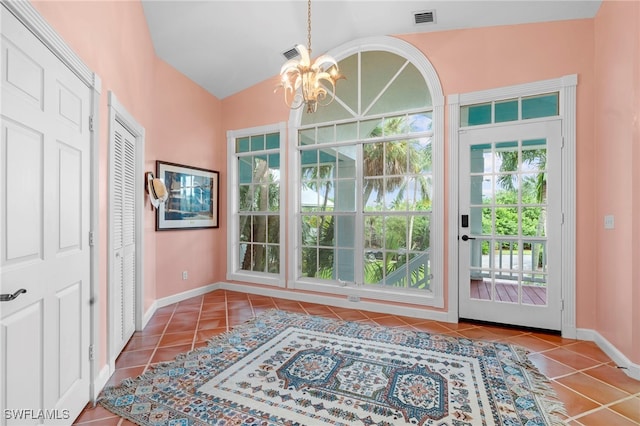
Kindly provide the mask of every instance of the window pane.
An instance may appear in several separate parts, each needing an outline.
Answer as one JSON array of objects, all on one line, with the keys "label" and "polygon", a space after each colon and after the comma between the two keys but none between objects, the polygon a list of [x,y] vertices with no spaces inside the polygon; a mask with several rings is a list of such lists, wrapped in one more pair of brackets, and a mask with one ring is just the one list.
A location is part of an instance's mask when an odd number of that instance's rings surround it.
[{"label": "window pane", "polygon": [[251,183],[252,179],[253,172],[252,163],[251,157],[240,157],[238,160],[238,175],[239,173],[238,179],[240,184],[247,183]]},{"label": "window pane", "polygon": [[427,251],[430,247],[430,215],[417,215],[409,217],[410,225],[410,236],[411,245],[408,249],[415,251]]},{"label": "window pane", "polygon": [[236,153],[249,152],[250,150],[250,146],[249,139],[250,138],[246,137],[244,138],[240,138],[236,139]]},{"label": "window pane", "polygon": [[336,279],[349,282],[355,282],[354,261],[354,249],[340,249],[335,251],[337,252],[336,260],[336,266],[337,268]]},{"label": "window pane", "polygon": [[487,124],[491,124],[491,111],[492,107],[491,103],[484,103],[486,104],[481,104],[466,106],[461,107],[461,112],[460,110],[461,118],[461,126],[473,126]]},{"label": "window pane", "polygon": [[558,93],[551,94],[535,96],[522,99],[522,119],[529,119],[543,117],[556,116],[559,114],[558,99]]},{"label": "window pane", "polygon": [[426,112],[424,113],[415,114],[409,116],[409,131],[413,133],[418,132],[422,132],[431,131],[433,127],[432,116],[432,112]]},{"label": "window pane", "polygon": [[317,143],[321,143],[334,142],[335,140],[335,129],[333,125],[332,126],[328,126],[320,127],[317,129]]},{"label": "window pane", "polygon": [[300,130],[298,133],[298,137],[299,145],[310,145],[315,144],[316,137],[315,136],[315,128],[310,129]]},{"label": "window pane", "polygon": [[357,139],[357,131],[358,127],[357,123],[353,122],[354,123],[345,123],[336,125],[336,141],[349,141]]},{"label": "window pane", "polygon": [[356,187],[356,183],[354,179],[348,180],[342,180],[336,181],[335,201],[334,211],[349,212],[355,211],[355,203]]},{"label": "window pane", "polygon": [[265,139],[264,135],[258,135],[256,136],[251,136],[251,151],[261,151],[265,149]]},{"label": "window pane", "polygon": [[280,146],[280,140],[279,133],[274,133],[266,135],[266,149],[278,149]]},{"label": "window pane", "polygon": [[267,268],[269,273],[279,273],[280,265],[280,246],[267,246],[267,263],[268,261]]},{"label": "window pane", "polygon": [[498,123],[503,122],[514,121],[518,120],[518,99],[501,101],[495,103],[495,122]]},{"label": "window pane", "polygon": [[354,178],[356,173],[356,164],[355,160],[356,156],[356,146],[348,146],[346,147],[341,147],[336,150],[337,162],[337,177],[342,178]]},{"label": "window pane", "polygon": [[251,232],[252,226],[252,221],[251,216],[245,215],[241,215],[239,218],[240,225],[239,228],[239,241],[244,242],[250,242],[252,236]]},{"label": "window pane", "polygon": [[279,216],[274,215],[270,215],[267,220],[268,230],[268,235],[267,242],[273,244],[277,244],[280,242],[279,237],[280,229],[280,225]]},{"label": "window pane", "polygon": [[385,164],[384,160],[384,143],[372,143],[363,145],[364,156],[363,173],[365,177],[372,176],[382,176],[383,174]]}]

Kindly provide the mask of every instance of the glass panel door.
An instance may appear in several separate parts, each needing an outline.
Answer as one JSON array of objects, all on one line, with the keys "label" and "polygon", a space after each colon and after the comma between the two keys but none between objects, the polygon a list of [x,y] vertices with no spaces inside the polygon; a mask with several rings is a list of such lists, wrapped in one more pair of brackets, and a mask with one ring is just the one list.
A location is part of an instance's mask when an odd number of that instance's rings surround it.
[{"label": "glass panel door", "polygon": [[560,265],[559,259],[561,215],[560,206],[560,154],[561,144],[560,121],[554,121],[468,130],[461,135],[459,248],[460,254],[460,317],[509,324],[559,330],[561,323]]}]

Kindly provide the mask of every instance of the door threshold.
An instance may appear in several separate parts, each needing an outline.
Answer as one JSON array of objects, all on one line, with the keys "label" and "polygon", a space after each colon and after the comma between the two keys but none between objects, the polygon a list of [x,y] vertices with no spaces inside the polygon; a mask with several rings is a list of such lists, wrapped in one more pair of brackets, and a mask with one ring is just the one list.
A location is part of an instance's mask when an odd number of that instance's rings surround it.
[{"label": "door threshold", "polygon": [[519,330],[539,333],[553,335],[561,336],[561,331],[541,328],[524,326],[507,324],[488,321],[479,320],[463,318],[459,318],[458,322],[464,322],[472,324],[489,326],[507,329],[515,330]]}]

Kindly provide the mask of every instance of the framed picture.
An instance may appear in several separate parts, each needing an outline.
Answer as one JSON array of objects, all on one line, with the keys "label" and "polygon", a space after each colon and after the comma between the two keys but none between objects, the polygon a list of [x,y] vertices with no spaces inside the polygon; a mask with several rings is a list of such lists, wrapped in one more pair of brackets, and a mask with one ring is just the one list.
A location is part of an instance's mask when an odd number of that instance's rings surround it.
[{"label": "framed picture", "polygon": [[165,202],[160,204],[157,209],[156,224],[156,230],[196,229],[207,228],[219,228],[219,172],[167,162],[156,161],[157,175],[165,184],[168,196]]}]

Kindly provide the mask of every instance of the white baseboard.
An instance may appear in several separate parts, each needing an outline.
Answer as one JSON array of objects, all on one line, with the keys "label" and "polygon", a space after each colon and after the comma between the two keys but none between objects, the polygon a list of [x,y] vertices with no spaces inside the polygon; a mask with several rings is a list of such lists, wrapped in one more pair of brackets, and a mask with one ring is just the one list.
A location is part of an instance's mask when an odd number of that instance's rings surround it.
[{"label": "white baseboard", "polygon": [[143,315],[142,321],[142,325],[141,329],[144,329],[148,323],[155,313],[158,307],[157,304],[157,300],[152,303],[152,304],[149,308]]},{"label": "white baseboard", "polygon": [[95,378],[93,383],[92,396],[92,401],[96,401],[101,391],[103,390],[111,376],[111,372],[109,367],[106,363]]},{"label": "white baseboard", "polygon": [[205,286],[183,292],[160,299],[155,300],[144,314],[142,320],[142,329],[144,329],[150,320],[159,308],[166,306],[197,296],[207,293],[220,288],[218,284],[210,284]]},{"label": "white baseboard", "polygon": [[616,365],[627,375],[636,380],[640,380],[640,365],[634,363],[630,360],[610,342],[595,330],[587,329],[577,329],[577,339],[592,341],[597,344],[598,347],[609,356]]},{"label": "white baseboard", "polygon": [[450,322],[447,313],[425,309],[365,301],[354,302],[348,301],[346,297],[341,298],[316,294],[312,294],[297,292],[275,288],[240,284],[238,283],[219,282],[212,285],[217,286],[217,288],[241,292],[304,302],[322,304],[330,306],[354,309],[379,313],[383,313],[446,322]]}]

